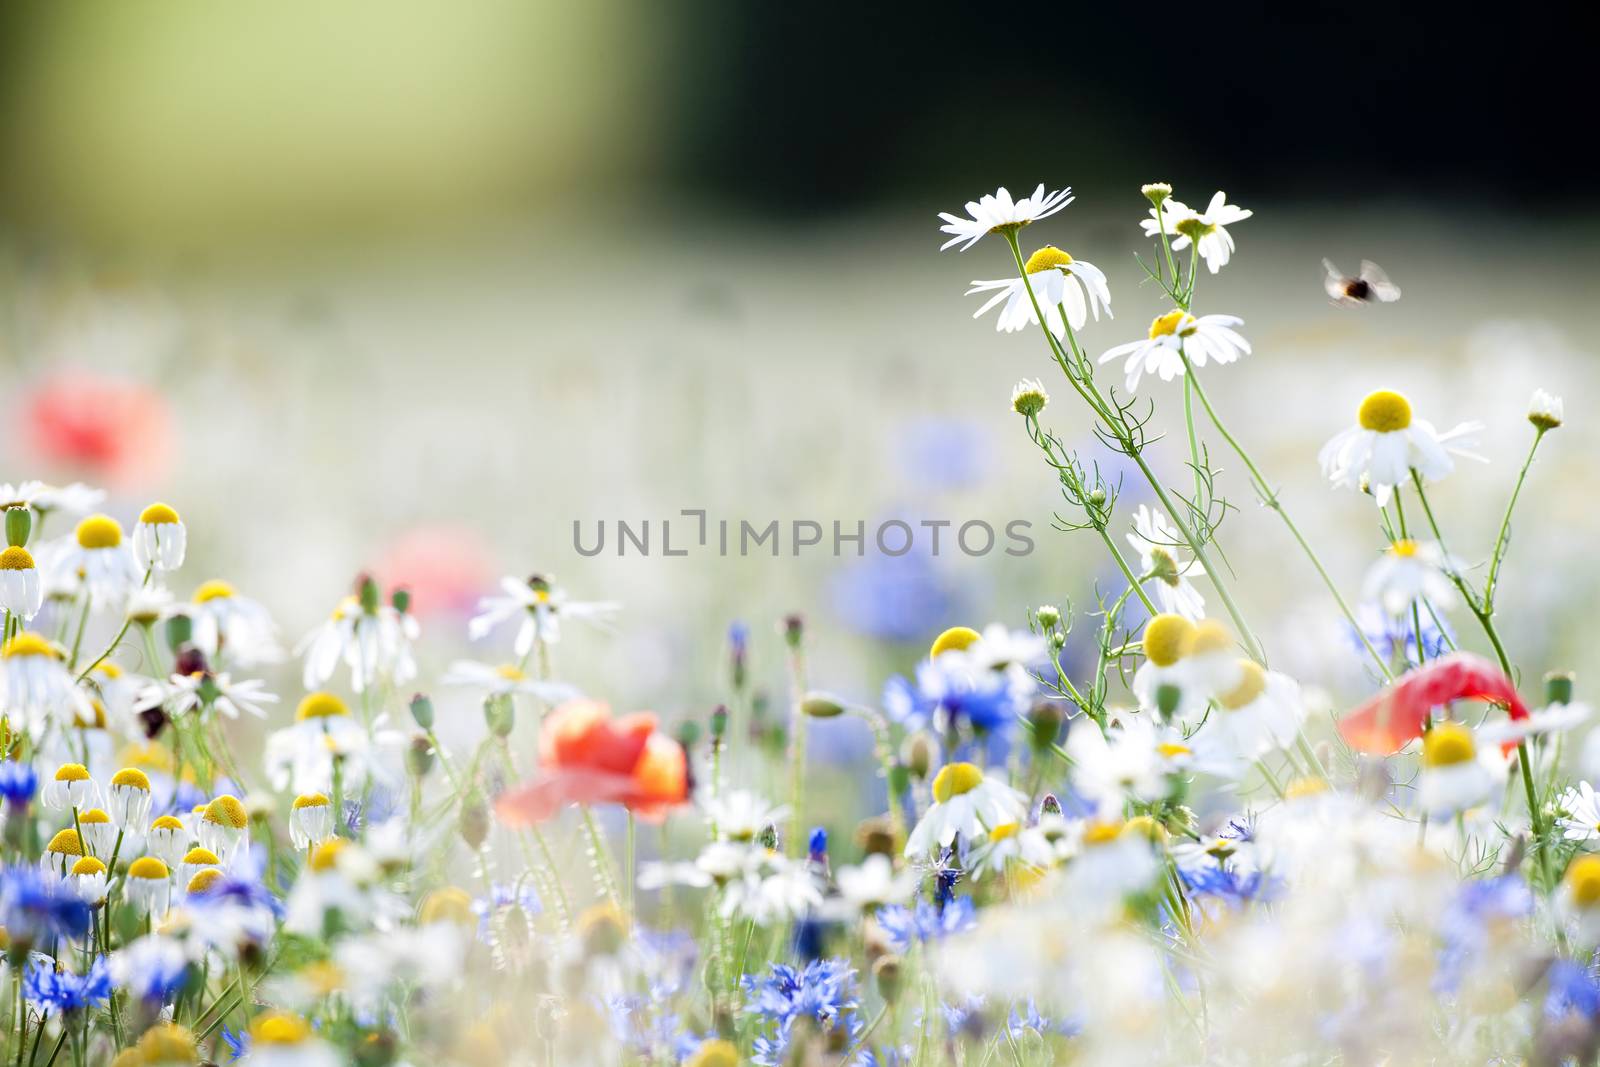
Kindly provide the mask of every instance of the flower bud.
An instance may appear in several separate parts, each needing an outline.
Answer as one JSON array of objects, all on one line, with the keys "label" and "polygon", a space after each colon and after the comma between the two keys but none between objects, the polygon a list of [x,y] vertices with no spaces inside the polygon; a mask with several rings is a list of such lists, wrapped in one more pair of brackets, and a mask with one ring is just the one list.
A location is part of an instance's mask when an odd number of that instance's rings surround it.
[{"label": "flower bud", "polygon": [[928,776],[937,753],[937,745],[927,733],[919,731],[908,736],[902,745],[901,752],[901,760],[910,773],[920,780]]},{"label": "flower bud", "polygon": [[458,829],[463,839],[472,851],[477,852],[487,838],[490,828],[489,816],[486,808],[476,795],[463,802],[458,823]]},{"label": "flower bud", "polygon": [[417,725],[424,730],[430,730],[434,722],[434,709],[429,697],[421,693],[416,693],[411,699],[409,706],[410,712]]},{"label": "flower bud", "polygon": [[1161,182],[1155,182],[1142,185],[1141,192],[1153,205],[1159,208],[1164,201],[1171,197],[1173,190],[1169,183]]},{"label": "flower bud", "polygon": [[1014,412],[1029,418],[1035,417],[1043,411],[1049,402],[1049,396],[1041,382],[1036,379],[1021,379],[1014,387],[1011,399],[1011,406]]},{"label": "flower bud", "polygon": [[699,741],[701,734],[700,724],[695,721],[686,719],[679,722],[676,726],[673,737],[686,749],[692,748]]},{"label": "flower bud", "polygon": [[381,592],[377,582],[371,575],[363,574],[358,579],[358,598],[362,611],[366,614],[376,614],[381,602]]},{"label": "flower bud", "polygon": [[412,601],[412,593],[407,587],[396,587],[391,593],[391,604],[396,611],[403,615],[409,612]]},{"label": "flower bud", "polygon": [[709,729],[710,735],[714,742],[720,742],[726,735],[729,713],[725,705],[718,705],[711,714],[709,722]]},{"label": "flower bud", "polygon": [[1042,799],[1040,807],[1040,812],[1041,816],[1045,815],[1060,816],[1063,810],[1059,800],[1054,793],[1047,793]]},{"label": "flower bud", "polygon": [[878,958],[872,965],[872,973],[880,995],[886,1003],[895,1003],[903,985],[903,967],[899,955],[887,954]]},{"label": "flower bud", "polygon": [[904,795],[910,789],[910,774],[906,767],[901,764],[897,763],[890,767],[888,774],[888,786],[890,795],[896,797]]},{"label": "flower bud", "polygon": [[1528,421],[1541,433],[1554,429],[1563,424],[1563,399],[1536,388],[1531,399],[1527,414]]},{"label": "flower bud", "polygon": [[785,616],[781,624],[782,632],[786,643],[791,650],[798,650],[803,643],[804,631],[804,619],[800,614],[796,613]]},{"label": "flower bud", "polygon": [[1057,741],[1064,718],[1061,707],[1053,701],[1040,701],[1034,705],[1028,714],[1028,722],[1031,742],[1037,751],[1047,750]]},{"label": "flower bud", "polygon": [[433,746],[426,736],[418,735],[412,739],[406,753],[407,770],[417,779],[424,779],[430,771],[434,760]]},{"label": "flower bud", "polygon": [[1091,506],[1098,508],[1105,504],[1107,497],[1103,489],[1097,488],[1091,491],[1088,500]]},{"label": "flower bud", "polygon": [[164,630],[166,641],[169,649],[175,653],[182,646],[188,643],[192,639],[193,627],[192,619],[188,615],[180,613],[171,616],[167,619]]},{"label": "flower bud", "polygon": [[1571,703],[1574,691],[1575,675],[1571,672],[1550,672],[1545,677],[1545,690],[1546,702],[1552,704],[1567,704]]},{"label": "flower bud", "polygon": [[26,547],[32,528],[32,510],[25,506],[16,506],[5,509],[5,533],[8,545],[14,547]]},{"label": "flower bud", "polygon": [[845,706],[836,698],[826,693],[810,693],[803,698],[800,707],[803,714],[813,718],[825,719],[837,717],[845,711]]},{"label": "flower bud", "polygon": [[1061,616],[1059,609],[1052,605],[1043,605],[1038,608],[1035,614],[1039,625],[1044,629],[1051,630],[1061,622]]},{"label": "flower bud", "polygon": [[508,694],[495,694],[486,698],[483,705],[485,720],[491,732],[497,737],[504,738],[509,736],[515,725],[515,714],[514,703]]}]

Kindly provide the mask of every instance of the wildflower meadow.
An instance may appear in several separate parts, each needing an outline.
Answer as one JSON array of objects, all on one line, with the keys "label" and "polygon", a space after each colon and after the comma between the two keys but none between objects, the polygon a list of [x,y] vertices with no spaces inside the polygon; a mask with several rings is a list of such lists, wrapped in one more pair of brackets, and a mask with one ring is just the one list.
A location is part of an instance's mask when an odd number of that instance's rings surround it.
[{"label": "wildflower meadow", "polygon": [[[191,544],[234,536],[185,519],[225,511],[201,500],[132,498],[123,486],[170,451],[157,397],[70,374],[47,382],[15,429],[104,472],[107,485],[35,480],[6,456],[0,565],[0,1067],[615,1065],[619,1067],[1035,1067],[1050,1064],[1592,1064],[1600,1056],[1600,735],[1575,662],[1554,662],[1500,610],[1538,611],[1541,468],[1567,444],[1562,380],[1471,412],[1377,373],[1346,406],[1329,390],[1244,407],[1228,402],[1272,351],[1252,335],[1253,295],[1232,273],[1273,219],[1216,194],[1152,182],[1103,207],[1144,244],[1136,258],[1099,256],[1068,188],[989,193],[929,220],[926,258],[948,289],[941,322],[981,355],[1026,353],[1028,376],[998,375],[969,403],[1004,415],[1042,495],[1014,501],[1010,568],[1025,574],[1064,550],[1085,561],[1070,584],[972,616],[943,595],[896,596],[920,555],[851,587],[845,615],[917,650],[909,669],[858,680],[829,677],[811,604],[776,618],[730,617],[714,623],[716,700],[635,707],[621,678],[648,665],[602,649],[634,608],[633,589],[569,586],[544,558],[474,583],[462,617],[419,611],[430,577],[467,566],[432,541],[412,546],[407,581],[365,571],[304,597],[278,570],[196,573]],[[1357,318],[1430,299],[1374,262],[1325,263],[1309,302]],[[1321,451],[1261,450],[1264,428],[1286,419],[1327,428]],[[843,723],[866,742],[846,781],[830,748]],[[1440,493],[1487,470],[1515,472],[1466,497]],[[461,523],[492,525],[503,502],[485,493]],[[1259,591],[1292,587],[1307,607],[1289,617]],[[280,618],[322,619],[291,633]]]}]

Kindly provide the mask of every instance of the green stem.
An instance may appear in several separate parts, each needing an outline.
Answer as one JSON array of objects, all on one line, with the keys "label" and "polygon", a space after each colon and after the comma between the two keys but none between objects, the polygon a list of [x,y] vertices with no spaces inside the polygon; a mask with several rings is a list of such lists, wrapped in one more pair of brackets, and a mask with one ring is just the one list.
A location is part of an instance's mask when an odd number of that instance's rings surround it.
[{"label": "green stem", "polygon": [[1154,617],[1159,611],[1142,587],[1141,579],[1135,575],[1118,549],[1103,527],[1096,527],[1098,533],[1112,557],[1129,583],[1131,589],[1140,599],[1150,616]]},{"label": "green stem", "polygon": [[1537,450],[1546,432],[1543,428],[1536,428],[1536,434],[1521,469],[1506,508],[1492,554],[1483,600],[1485,611],[1492,615],[1499,571],[1509,545],[1509,529],[1513,512]]}]

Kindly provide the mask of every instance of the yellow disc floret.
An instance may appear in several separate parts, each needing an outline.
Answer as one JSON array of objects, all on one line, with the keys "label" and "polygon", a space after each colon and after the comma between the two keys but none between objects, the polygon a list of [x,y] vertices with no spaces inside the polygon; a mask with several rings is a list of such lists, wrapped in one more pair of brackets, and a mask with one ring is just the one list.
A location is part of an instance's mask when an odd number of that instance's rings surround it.
[{"label": "yellow disc floret", "polygon": [[963,650],[980,640],[981,636],[977,631],[969,627],[958,626],[947,629],[936,638],[930,649],[930,658],[936,658],[946,651]]},{"label": "yellow disc floret", "polygon": [[1369,394],[1361,403],[1358,413],[1358,422],[1362,428],[1381,433],[1395,432],[1406,429],[1412,422],[1412,410],[1408,399],[1397,391],[1381,390]]},{"label": "yellow disc floret", "polygon": [[151,785],[148,777],[145,772],[136,768],[128,767],[119,771],[112,777],[111,784],[113,788],[120,787],[133,788],[147,792],[151,791]]},{"label": "yellow disc floret", "polygon": [[231,598],[235,596],[235,591],[232,585],[224,580],[212,579],[204,582],[197,588],[193,596],[194,603],[204,603],[217,599]]},{"label": "yellow disc floret", "polygon": [[251,1026],[252,1040],[258,1044],[284,1046],[305,1043],[311,1037],[311,1029],[304,1019],[295,1015],[274,1012],[265,1014],[257,1018]]},{"label": "yellow disc floret", "polygon": [[309,858],[308,864],[313,871],[322,872],[333,870],[337,866],[340,856],[349,845],[348,840],[337,837],[332,837],[317,846]]},{"label": "yellow disc floret", "polygon": [[103,514],[96,514],[87,517],[80,521],[76,528],[76,539],[80,547],[86,549],[110,549],[118,547],[122,543],[123,533],[122,528],[117,520]]},{"label": "yellow disc floret", "polygon": [[0,555],[0,570],[6,570],[17,571],[35,569],[36,565],[32,556],[26,549],[19,546],[8,546]]},{"label": "yellow disc floret", "polygon": [[1025,265],[1025,273],[1032,274],[1055,268],[1063,268],[1068,266],[1073,262],[1073,258],[1066,252],[1054,246],[1045,246],[1032,253]]},{"label": "yellow disc floret", "polygon": [[1157,317],[1153,320],[1148,333],[1148,338],[1152,340],[1177,333],[1187,316],[1186,312],[1176,309]]},{"label": "yellow disc floret", "polygon": [[158,1023],[146,1031],[137,1043],[138,1062],[149,1065],[164,1064],[193,1064],[199,1061],[196,1038],[188,1028],[172,1023]]},{"label": "yellow disc floret", "polygon": [[156,857],[145,856],[133,861],[128,868],[128,877],[149,880],[163,880],[169,877],[169,871],[165,863]]},{"label": "yellow disc floret", "polygon": [[293,810],[316,807],[326,807],[330,803],[328,797],[321,793],[298,795],[292,803]]},{"label": "yellow disc floret", "polygon": [[936,800],[941,803],[947,802],[953,797],[965,794],[977,788],[983,782],[983,774],[980,768],[970,763],[960,762],[946,765],[936,775],[933,785],[933,793]]},{"label": "yellow disc floret", "polygon": [[719,1038],[703,1041],[687,1061],[686,1067],[739,1067],[740,1062],[738,1048],[729,1041]]},{"label": "yellow disc floret", "polygon": [[154,525],[163,524],[179,524],[181,520],[175,509],[164,503],[156,502],[147,506],[140,514],[139,522]]},{"label": "yellow disc floret", "polygon": [[54,776],[57,782],[73,782],[89,780],[90,776],[88,770],[83,764],[73,763],[60,765]]},{"label": "yellow disc floret", "polygon": [[111,820],[109,814],[100,809],[89,809],[80,813],[78,818],[80,825],[85,824],[96,825],[109,824]]},{"label": "yellow disc floret", "polygon": [[1564,884],[1573,902],[1584,909],[1600,904],[1600,855],[1592,854],[1584,854],[1573,860],[1567,869],[1563,879]]},{"label": "yellow disc floret", "polygon": [[515,665],[507,663],[495,668],[495,673],[502,679],[514,682],[519,682],[526,679],[526,673]]},{"label": "yellow disc floret", "polygon": [[67,828],[60,831],[53,836],[48,845],[46,851],[60,855],[77,856],[83,856],[85,851],[77,830],[73,828]]},{"label": "yellow disc floret", "polygon": [[1160,613],[1146,624],[1142,640],[1143,650],[1147,659],[1158,667],[1168,667],[1178,662],[1187,652],[1195,626],[1188,619],[1172,613]]},{"label": "yellow disc floret", "polygon": [[202,817],[204,821],[238,830],[245,828],[247,821],[247,813],[241,801],[232,795],[225,794],[217,797],[207,806]]},{"label": "yellow disc floret", "polygon": [[209,889],[222,879],[222,872],[216,868],[207,868],[195,873],[190,879],[186,888],[187,894],[197,894],[202,893]]},{"label": "yellow disc floret", "polygon": [[296,720],[303,721],[313,719],[345,716],[349,714],[348,707],[342,699],[331,693],[324,691],[317,691],[309,694],[300,701],[296,711]]},{"label": "yellow disc floret", "polygon": [[181,861],[188,865],[220,865],[220,861],[213,851],[197,846],[188,850]]},{"label": "yellow disc floret", "polygon": [[71,869],[71,875],[97,875],[107,873],[106,865],[98,859],[93,857],[84,857],[77,860]]},{"label": "yellow disc floret", "polygon": [[1476,750],[1472,732],[1467,726],[1456,722],[1445,721],[1435,724],[1423,737],[1423,763],[1430,767],[1447,767],[1467,762],[1475,758]]},{"label": "yellow disc floret", "polygon": [[171,815],[163,815],[154,820],[151,824],[150,831],[180,831],[184,830],[183,822]]},{"label": "yellow disc floret", "polygon": [[1096,821],[1085,829],[1082,838],[1082,845],[1089,846],[1107,844],[1120,838],[1126,824],[1116,821]]},{"label": "yellow disc floret", "polygon": [[1011,822],[996,826],[988,833],[988,841],[993,842],[1003,841],[1015,837],[1020,829],[1020,824],[1016,822]]},{"label": "yellow disc floret", "polygon": [[1392,543],[1389,550],[1395,557],[1410,559],[1417,555],[1418,547],[1416,541],[1409,539],[1400,539]]},{"label": "yellow disc floret", "polygon": [[1266,673],[1260,665],[1248,659],[1239,659],[1238,664],[1240,674],[1238,683],[1231,689],[1216,698],[1219,705],[1228,710],[1238,710],[1247,706],[1259,698],[1266,688]]},{"label": "yellow disc floret", "polygon": [[39,656],[59,658],[57,651],[51,643],[39,634],[24,631],[17,634],[4,644],[3,655],[7,659],[20,656]]},{"label": "yellow disc floret", "polygon": [[1183,655],[1203,655],[1213,653],[1225,653],[1231,650],[1235,644],[1232,636],[1225,626],[1214,620],[1204,620],[1194,626]]},{"label": "yellow disc floret", "polygon": [[448,922],[464,926],[476,925],[477,919],[472,907],[472,898],[461,889],[454,887],[444,887],[429,893],[422,901],[419,910],[419,920],[422,926],[440,922]]}]

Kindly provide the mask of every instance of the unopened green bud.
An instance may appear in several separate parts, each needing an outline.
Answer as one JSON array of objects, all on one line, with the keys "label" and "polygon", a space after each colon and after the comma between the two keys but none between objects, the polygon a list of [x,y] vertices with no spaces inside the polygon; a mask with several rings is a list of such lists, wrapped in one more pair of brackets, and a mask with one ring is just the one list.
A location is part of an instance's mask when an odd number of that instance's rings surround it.
[{"label": "unopened green bud", "polygon": [[802,701],[800,706],[802,713],[813,718],[825,719],[837,717],[845,711],[845,706],[836,698],[826,693],[810,693]]},{"label": "unopened green bud", "polygon": [[426,777],[431,770],[434,759],[433,745],[426,736],[418,735],[412,739],[406,753],[407,767],[412,776],[420,780]]},{"label": "unopened green bud", "polygon": [[922,731],[908,735],[901,749],[901,760],[912,775],[919,779],[924,779],[928,776],[937,753],[937,747],[931,737]]},{"label": "unopened green bud", "polygon": [[687,719],[681,721],[676,725],[675,736],[679,743],[686,748],[691,748],[700,740],[701,730],[699,723],[693,720]]},{"label": "unopened green bud", "polygon": [[1057,816],[1061,815],[1063,810],[1060,802],[1054,793],[1048,793],[1042,798],[1040,811],[1042,815],[1052,815]]},{"label": "unopened green bud", "polygon": [[1029,711],[1028,718],[1031,741],[1035,749],[1041,751],[1048,749],[1056,743],[1064,718],[1062,710],[1058,704],[1050,701],[1040,701]]},{"label": "unopened green bud", "polygon": [[1162,684],[1156,688],[1156,701],[1157,707],[1163,717],[1170,718],[1177,710],[1182,698],[1182,693],[1178,686],[1167,684]]},{"label": "unopened green bud", "polygon": [[26,547],[31,533],[33,521],[31,509],[25,506],[18,506],[5,509],[5,533],[8,545],[15,547]]},{"label": "unopened green bud", "polygon": [[1091,492],[1088,499],[1089,503],[1092,507],[1099,508],[1105,504],[1107,497],[1105,491],[1097,488]]},{"label": "unopened green bud", "polygon": [[170,650],[174,652],[191,640],[193,631],[193,624],[191,618],[185,614],[178,613],[168,617],[165,626],[165,639]]},{"label": "unopened green bud", "polygon": [[409,709],[412,716],[417,725],[424,730],[431,730],[435,720],[433,706],[429,697],[421,693],[415,693],[409,703]]},{"label": "unopened green bud", "polygon": [[395,610],[401,614],[405,614],[409,612],[412,601],[412,594],[410,590],[404,587],[398,587],[392,592],[391,603]]},{"label": "unopened green bud", "polygon": [[1570,704],[1574,693],[1575,676],[1572,672],[1551,672],[1545,676],[1545,691],[1547,704]]},{"label": "unopened green bud", "polygon": [[374,578],[369,575],[364,575],[359,579],[358,592],[358,598],[362,611],[367,614],[376,614],[381,602],[381,594],[378,584]]},{"label": "unopened green bud", "polygon": [[728,709],[723,705],[718,705],[711,714],[709,721],[709,729],[710,735],[714,741],[721,741],[726,735],[729,716]]},{"label": "unopened green bud", "polygon": [[776,826],[769,824],[761,829],[755,836],[756,843],[767,850],[776,850],[778,846],[778,836]]},{"label": "unopened green bud", "polygon": [[474,795],[463,802],[458,823],[458,829],[463,839],[470,849],[475,852],[479,850],[488,836],[490,825],[489,815],[480,798]]},{"label": "unopened green bud", "polygon": [[802,645],[804,634],[804,618],[798,614],[791,614],[784,617],[781,624],[781,629],[786,643],[791,650],[798,650]]},{"label": "unopened green bud", "polygon": [[1042,628],[1048,630],[1052,629],[1060,623],[1061,617],[1059,609],[1052,605],[1043,605],[1037,609],[1036,614],[1037,621]]},{"label": "unopened green bud", "polygon": [[513,701],[508,694],[495,694],[485,699],[483,707],[486,722],[491,732],[496,736],[503,738],[509,736],[515,725],[515,710]]},{"label": "unopened green bud", "polygon": [[903,986],[903,967],[900,957],[892,954],[887,954],[878,958],[872,965],[872,973],[880,995],[886,1003],[893,1004],[897,999]]}]

